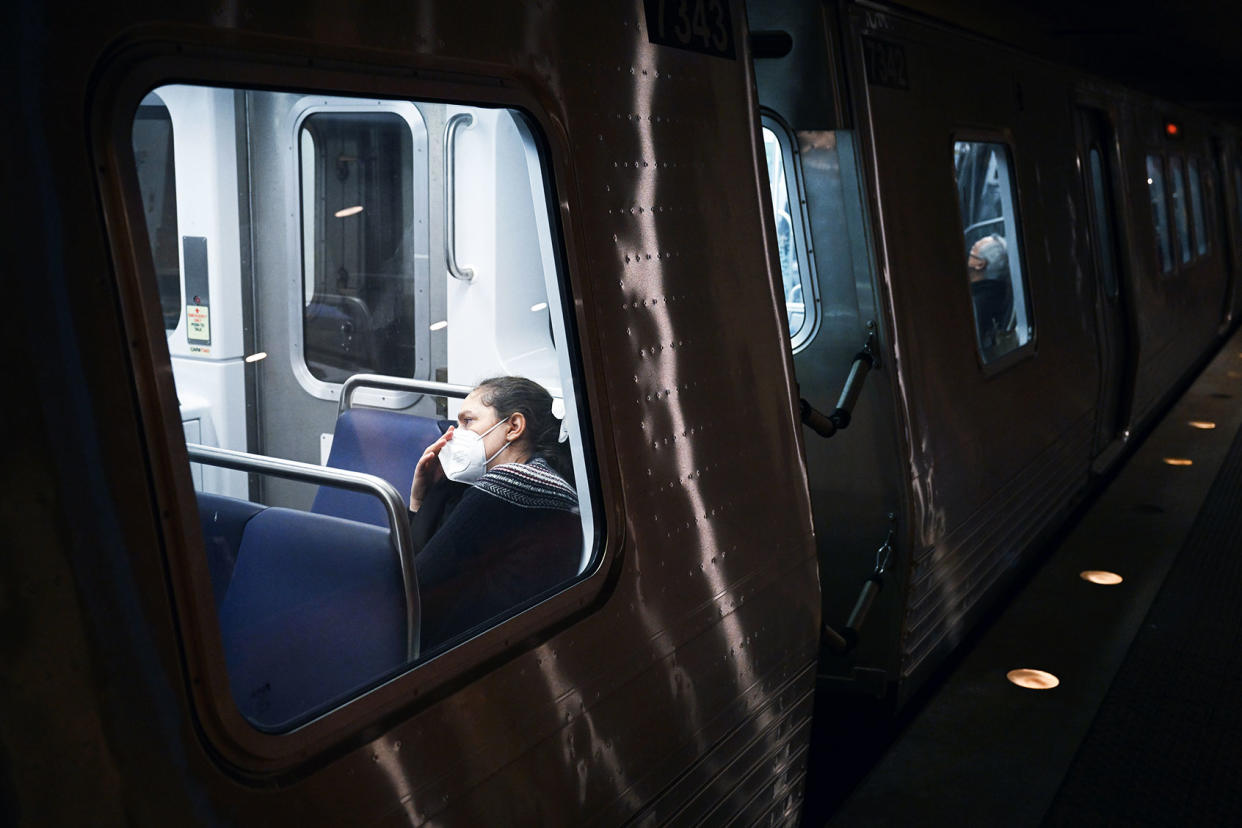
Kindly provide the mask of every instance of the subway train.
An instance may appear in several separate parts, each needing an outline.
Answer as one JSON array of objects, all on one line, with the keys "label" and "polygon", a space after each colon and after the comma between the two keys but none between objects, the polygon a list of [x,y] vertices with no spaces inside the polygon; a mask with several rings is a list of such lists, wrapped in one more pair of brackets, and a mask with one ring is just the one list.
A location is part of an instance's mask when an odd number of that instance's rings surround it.
[{"label": "subway train", "polygon": [[[861,695],[900,711],[998,602],[1228,332],[1242,309],[1242,130],[913,12],[868,2],[673,0],[448,4],[19,3],[10,11],[16,120],[6,135],[14,318],[3,328],[14,402],[5,407],[4,711],[0,718],[0,808],[7,823],[795,823],[800,819],[815,710]],[[523,516],[558,510],[559,536],[525,543],[521,566],[503,558],[512,526],[479,518],[468,528],[477,549],[434,571],[411,531],[408,499],[416,462],[450,425],[471,430],[471,389],[491,376],[525,376],[547,397],[523,422],[549,423],[562,459],[560,507],[473,487]]]}]

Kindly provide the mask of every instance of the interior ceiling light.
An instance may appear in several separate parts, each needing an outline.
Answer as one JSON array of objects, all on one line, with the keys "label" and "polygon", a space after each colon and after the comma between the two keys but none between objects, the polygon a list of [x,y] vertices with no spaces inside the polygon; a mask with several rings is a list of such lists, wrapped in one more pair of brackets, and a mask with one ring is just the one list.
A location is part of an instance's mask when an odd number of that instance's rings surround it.
[{"label": "interior ceiling light", "polygon": [[430,331],[437,331],[446,328],[448,325],[448,321],[443,320],[430,324]]},{"label": "interior ceiling light", "polygon": [[257,352],[245,357],[244,361],[247,363],[254,363],[264,359],[268,356],[266,352]]},{"label": "interior ceiling light", "polygon": [[1209,421],[1192,420],[1188,421],[1188,425],[1195,429],[1206,430],[1216,429],[1216,423]]},{"label": "interior ceiling light", "polygon": [[1189,466],[1193,465],[1193,461],[1186,458],[1173,458],[1167,457],[1163,459],[1164,463],[1171,466]]},{"label": "interior ceiling light", "polygon": [[1110,571],[1094,570],[1087,570],[1080,573],[1080,577],[1085,580],[1092,583],[1102,585],[1114,585],[1122,583],[1124,579],[1118,574]]},{"label": "interior ceiling light", "polygon": [[531,306],[530,311],[535,312],[542,311],[548,307],[548,304],[545,302],[541,302]]},{"label": "interior ceiling light", "polygon": [[343,218],[359,214],[364,210],[363,205],[356,205],[350,207],[344,208],[335,212],[334,217],[339,218]]},{"label": "interior ceiling light", "polygon": [[1010,682],[1020,687],[1035,690],[1043,690],[1052,689],[1058,686],[1060,682],[1056,676],[1043,670],[1024,668],[1009,671],[1006,676]]}]

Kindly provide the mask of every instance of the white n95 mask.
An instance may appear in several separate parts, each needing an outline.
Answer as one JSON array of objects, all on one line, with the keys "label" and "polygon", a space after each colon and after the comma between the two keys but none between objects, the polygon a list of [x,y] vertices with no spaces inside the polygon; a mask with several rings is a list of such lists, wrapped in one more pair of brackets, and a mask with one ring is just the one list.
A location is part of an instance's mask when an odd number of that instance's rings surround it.
[{"label": "white n95 mask", "polygon": [[507,420],[501,420],[482,434],[458,427],[452,437],[441,450],[438,456],[445,475],[451,480],[461,483],[471,485],[477,482],[485,472],[487,464],[509,446],[509,441],[490,457],[486,457],[483,438]]}]

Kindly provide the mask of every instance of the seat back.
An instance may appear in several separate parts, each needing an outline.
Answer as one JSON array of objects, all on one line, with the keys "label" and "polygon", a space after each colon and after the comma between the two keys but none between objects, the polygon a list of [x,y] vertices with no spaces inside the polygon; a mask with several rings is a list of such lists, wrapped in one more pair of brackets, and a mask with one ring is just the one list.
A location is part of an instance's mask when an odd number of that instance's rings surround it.
[{"label": "seat back", "polygon": [[233,573],[245,526],[253,517],[264,509],[262,505],[217,494],[197,492],[197,500],[204,543],[216,607],[220,608]]},{"label": "seat back", "polygon": [[[339,416],[327,465],[332,468],[362,472],[378,476],[389,482],[402,497],[408,496],[415,467],[425,448],[441,436],[443,431],[434,419],[387,410],[366,408],[350,408]],[[383,506],[375,496],[321,485],[311,508],[311,512],[387,527],[388,523]]]},{"label": "seat back", "polygon": [[355,693],[363,686],[394,672],[406,661],[406,610],[400,568],[387,531],[364,524],[273,506],[258,513],[246,524],[231,582],[220,610],[220,625],[232,693],[240,711],[257,727],[281,730]]}]

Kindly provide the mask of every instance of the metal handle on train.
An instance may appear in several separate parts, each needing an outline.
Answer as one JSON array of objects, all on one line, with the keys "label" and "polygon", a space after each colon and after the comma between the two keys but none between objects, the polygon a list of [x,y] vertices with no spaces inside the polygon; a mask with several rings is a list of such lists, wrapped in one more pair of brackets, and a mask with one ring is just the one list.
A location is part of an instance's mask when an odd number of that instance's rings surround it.
[{"label": "metal handle on train", "polygon": [[469,268],[462,268],[457,264],[455,246],[455,139],[458,128],[472,126],[473,116],[468,113],[457,113],[449,119],[445,129],[444,148],[444,177],[445,231],[445,257],[449,274],[458,280],[471,281],[475,272]]},{"label": "metal handle on train", "polygon": [[[862,627],[876,598],[883,587],[883,577],[891,559],[895,527],[891,527],[886,539],[876,552],[876,563],[873,571],[864,582],[852,611],[842,631],[838,632],[827,624],[823,625],[821,639],[828,648],[841,655],[851,652],[857,645]],[[890,522],[896,517],[890,514]]]},{"label": "metal handle on train", "polygon": [[873,323],[868,323],[869,333],[863,348],[855,357],[835,410],[828,416],[813,407],[804,399],[799,400],[801,421],[822,437],[827,438],[832,437],[837,431],[847,428],[851,421],[852,411],[857,402],[868,374],[875,364],[875,356],[873,350],[875,335]]},{"label": "metal handle on train", "polygon": [[350,376],[342,386],[337,416],[353,406],[353,396],[356,391],[364,389],[371,389],[414,392],[459,399],[467,398],[473,387],[426,380],[408,379],[396,377],[363,373]]},{"label": "metal handle on train", "polygon": [[301,482],[330,485],[375,496],[381,501],[387,514],[392,542],[400,565],[406,604],[407,636],[407,656],[410,661],[417,660],[419,653],[419,632],[421,621],[421,608],[417,577],[413,562],[406,503],[393,487],[384,479],[364,473],[328,468],[306,463],[191,443],[186,443],[187,453],[192,461],[240,471],[264,473]]}]

